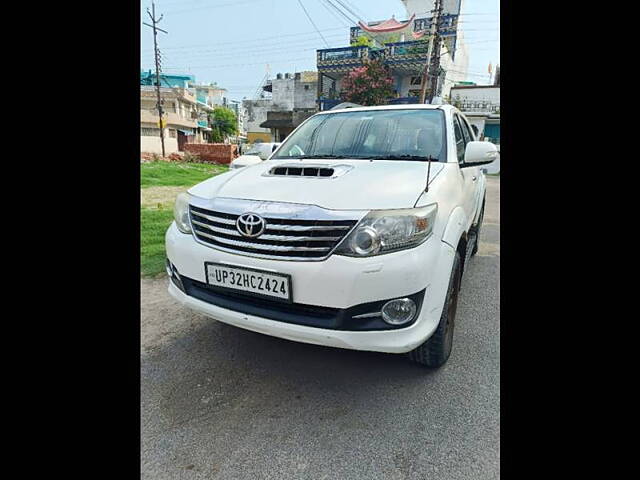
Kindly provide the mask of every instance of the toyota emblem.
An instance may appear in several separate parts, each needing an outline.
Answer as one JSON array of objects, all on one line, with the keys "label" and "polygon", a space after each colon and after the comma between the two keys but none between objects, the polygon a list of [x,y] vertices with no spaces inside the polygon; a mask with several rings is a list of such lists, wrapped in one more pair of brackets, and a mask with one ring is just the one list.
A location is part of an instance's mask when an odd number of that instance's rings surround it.
[{"label": "toyota emblem", "polygon": [[250,237],[252,238],[257,237],[263,233],[266,227],[266,223],[264,219],[256,214],[250,213],[246,213],[239,216],[236,222],[236,227],[240,234],[246,237]]}]

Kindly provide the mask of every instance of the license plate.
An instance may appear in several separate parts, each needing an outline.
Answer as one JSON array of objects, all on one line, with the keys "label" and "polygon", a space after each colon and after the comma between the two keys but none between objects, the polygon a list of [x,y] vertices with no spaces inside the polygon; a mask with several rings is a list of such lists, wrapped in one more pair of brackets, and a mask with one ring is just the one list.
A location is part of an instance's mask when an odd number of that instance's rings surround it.
[{"label": "license plate", "polygon": [[269,272],[242,267],[234,267],[222,264],[206,262],[205,266],[206,280],[208,285],[241,292],[247,294],[278,299],[290,302],[292,301],[291,288],[291,279],[290,275]]}]

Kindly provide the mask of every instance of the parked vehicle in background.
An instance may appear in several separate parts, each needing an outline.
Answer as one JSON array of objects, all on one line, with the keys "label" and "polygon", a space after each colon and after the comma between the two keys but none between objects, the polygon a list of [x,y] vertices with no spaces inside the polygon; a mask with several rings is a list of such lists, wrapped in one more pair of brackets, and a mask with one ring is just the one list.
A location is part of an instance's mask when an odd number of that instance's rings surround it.
[{"label": "parked vehicle in background", "polygon": [[322,111],[303,122],[266,161],[249,169],[232,170],[196,185],[176,199],[175,220],[166,233],[167,267],[170,294],[188,307],[223,322],[247,329],[291,340],[334,347],[392,353],[407,353],[411,360],[432,368],[445,364],[452,350],[454,325],[461,278],[477,248],[485,201],[485,177],[478,167],[491,163],[498,153],[493,143],[477,141],[466,117],[453,106],[412,104]]},{"label": "parked vehicle in background", "polygon": [[259,163],[265,160],[279,147],[281,143],[256,143],[247,149],[247,151],[232,161],[230,165],[231,169],[241,168]]}]

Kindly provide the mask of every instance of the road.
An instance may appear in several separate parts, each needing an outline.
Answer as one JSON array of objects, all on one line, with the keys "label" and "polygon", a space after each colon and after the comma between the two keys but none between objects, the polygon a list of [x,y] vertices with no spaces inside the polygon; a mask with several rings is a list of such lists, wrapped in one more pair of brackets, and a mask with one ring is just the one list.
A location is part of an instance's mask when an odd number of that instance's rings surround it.
[{"label": "road", "polygon": [[192,479],[498,479],[500,446],[499,305],[500,244],[499,177],[488,177],[487,203],[479,253],[472,259],[462,283],[452,356],[444,367],[434,372],[406,362],[402,356],[335,349],[291,342],[232,327],[191,312],[177,305],[166,292],[166,280],[142,280],[141,375],[142,479]]}]

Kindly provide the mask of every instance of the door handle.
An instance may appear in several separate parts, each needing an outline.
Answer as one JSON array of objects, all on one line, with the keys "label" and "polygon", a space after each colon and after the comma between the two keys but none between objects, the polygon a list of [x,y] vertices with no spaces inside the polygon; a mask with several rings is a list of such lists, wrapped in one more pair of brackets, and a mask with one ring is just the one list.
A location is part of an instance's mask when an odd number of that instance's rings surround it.
[{"label": "door handle", "polygon": [[477,177],[476,176],[472,176],[472,181],[476,181],[477,179]]}]

